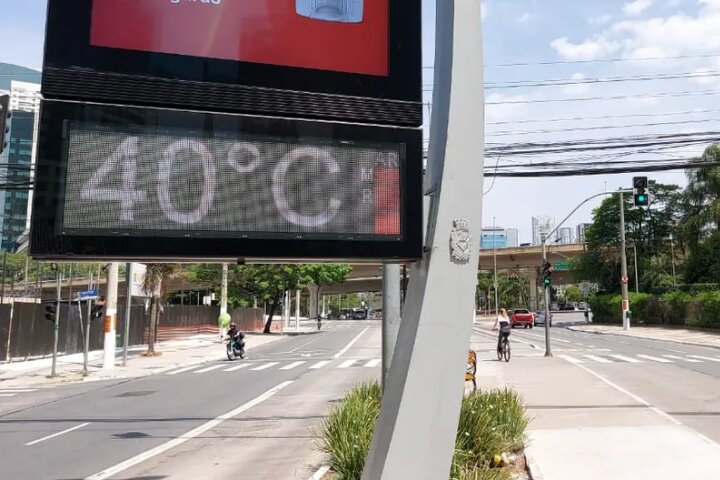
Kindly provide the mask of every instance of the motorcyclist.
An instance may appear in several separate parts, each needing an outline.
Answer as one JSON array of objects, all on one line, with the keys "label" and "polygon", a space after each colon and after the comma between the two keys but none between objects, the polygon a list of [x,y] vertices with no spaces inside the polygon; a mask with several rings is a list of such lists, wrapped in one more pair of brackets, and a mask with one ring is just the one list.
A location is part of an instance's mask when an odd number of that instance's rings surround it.
[{"label": "motorcyclist", "polygon": [[231,338],[235,343],[238,348],[242,348],[243,346],[245,335],[238,330],[236,323],[232,322],[227,332],[227,336]]}]

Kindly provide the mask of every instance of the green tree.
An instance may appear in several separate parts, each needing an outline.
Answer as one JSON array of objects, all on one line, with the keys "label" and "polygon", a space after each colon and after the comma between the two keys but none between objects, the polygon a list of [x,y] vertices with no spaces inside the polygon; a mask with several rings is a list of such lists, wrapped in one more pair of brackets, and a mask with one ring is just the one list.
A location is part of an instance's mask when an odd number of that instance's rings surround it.
[{"label": "green tree", "polygon": [[155,345],[157,329],[158,315],[158,310],[161,302],[167,293],[167,281],[177,269],[177,265],[171,264],[147,264],[142,287],[144,293],[149,296],[151,300],[151,304],[148,333],[148,347],[146,355],[151,356],[155,355]]},{"label": "green tree", "polygon": [[717,231],[720,226],[720,167],[716,165],[720,162],[720,145],[714,144],[706,148],[702,156],[691,161],[699,165],[695,168],[689,169],[687,173],[688,185],[684,193],[684,206],[686,210],[683,225],[683,230],[691,251],[698,248],[702,240],[706,237],[708,232]]},{"label": "green tree", "polygon": [[310,301],[310,310],[309,315],[313,317],[318,315],[318,308],[321,291],[323,286],[325,286],[342,283],[346,280],[352,269],[348,264],[312,264],[306,266],[306,274],[309,280],[308,286],[308,290],[311,296]]},{"label": "green tree", "polygon": [[570,285],[565,288],[565,300],[568,302],[578,302],[582,301],[582,291],[578,286],[574,285]]}]

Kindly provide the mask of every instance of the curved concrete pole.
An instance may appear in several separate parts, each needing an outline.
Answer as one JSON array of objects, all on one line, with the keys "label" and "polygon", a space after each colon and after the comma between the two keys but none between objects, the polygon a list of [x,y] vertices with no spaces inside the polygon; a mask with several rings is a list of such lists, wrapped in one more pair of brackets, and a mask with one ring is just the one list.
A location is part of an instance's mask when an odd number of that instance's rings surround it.
[{"label": "curved concrete pole", "polygon": [[464,384],[464,375],[472,324],[466,313],[473,307],[480,242],[483,182],[484,126],[483,61],[481,0],[448,0],[437,2],[436,57],[429,159],[426,188],[431,197],[425,256],[413,268],[402,320],[382,403],[380,415],[362,480],[395,480],[404,478],[416,480],[440,480],[449,476]]}]

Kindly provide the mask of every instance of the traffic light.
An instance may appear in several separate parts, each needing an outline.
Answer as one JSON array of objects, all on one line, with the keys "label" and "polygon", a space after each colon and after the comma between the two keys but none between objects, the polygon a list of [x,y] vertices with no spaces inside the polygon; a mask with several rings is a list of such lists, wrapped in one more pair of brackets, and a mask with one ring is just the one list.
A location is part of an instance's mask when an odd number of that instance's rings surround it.
[{"label": "traffic light", "polygon": [[551,269],[551,265],[549,262],[545,261],[542,268],[543,286],[547,287],[551,286],[552,281],[551,280],[552,273]]},{"label": "traffic light", "polygon": [[637,207],[643,206],[647,206],[649,202],[648,187],[648,181],[647,177],[634,177],[633,180],[634,205]]},{"label": "traffic light", "polygon": [[54,323],[55,322],[57,307],[56,303],[52,302],[53,303],[46,303],[44,307],[45,313],[45,319],[49,321]]},{"label": "traffic light", "polygon": [[7,148],[9,141],[10,126],[9,121],[11,117],[10,106],[10,99],[9,95],[0,95],[0,154]]},{"label": "traffic light", "polygon": [[92,306],[90,319],[93,320],[102,319],[103,315],[104,306],[100,304],[96,304]]}]

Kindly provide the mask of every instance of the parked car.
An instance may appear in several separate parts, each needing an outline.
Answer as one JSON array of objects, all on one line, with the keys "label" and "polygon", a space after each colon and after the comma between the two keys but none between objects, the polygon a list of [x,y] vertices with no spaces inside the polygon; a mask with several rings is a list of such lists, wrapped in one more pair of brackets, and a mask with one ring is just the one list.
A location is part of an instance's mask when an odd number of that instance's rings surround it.
[{"label": "parked car", "polygon": [[[545,325],[545,312],[540,310],[539,310],[535,312],[535,325]],[[551,312],[550,314],[550,321],[549,326],[552,327],[553,316]]]},{"label": "parked car", "polygon": [[511,327],[514,328],[517,326],[522,326],[525,328],[532,328],[535,322],[535,315],[527,309],[514,309],[511,318]]},{"label": "parked car", "polygon": [[586,302],[580,302],[578,308],[583,311],[587,310],[587,306],[588,307]]},{"label": "parked car", "polygon": [[364,320],[368,318],[368,313],[366,309],[361,308],[357,308],[353,310],[351,318],[354,320]]},{"label": "parked car", "polygon": [[574,311],[575,309],[575,308],[574,304],[570,303],[566,303],[566,304],[560,306],[560,310],[563,311]]}]

